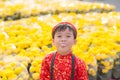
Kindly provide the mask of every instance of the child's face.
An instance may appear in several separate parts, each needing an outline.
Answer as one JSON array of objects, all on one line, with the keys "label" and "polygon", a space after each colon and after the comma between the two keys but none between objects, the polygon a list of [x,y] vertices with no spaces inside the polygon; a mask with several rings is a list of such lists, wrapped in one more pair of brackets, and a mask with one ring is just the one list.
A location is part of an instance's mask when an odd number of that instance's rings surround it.
[{"label": "child's face", "polygon": [[73,32],[68,29],[70,28],[65,29],[67,30],[61,31],[57,31],[54,36],[53,43],[56,47],[57,48],[57,52],[59,52],[59,53],[64,55],[65,54],[69,53],[71,50],[72,46],[76,43],[76,39],[74,39],[74,37]]}]

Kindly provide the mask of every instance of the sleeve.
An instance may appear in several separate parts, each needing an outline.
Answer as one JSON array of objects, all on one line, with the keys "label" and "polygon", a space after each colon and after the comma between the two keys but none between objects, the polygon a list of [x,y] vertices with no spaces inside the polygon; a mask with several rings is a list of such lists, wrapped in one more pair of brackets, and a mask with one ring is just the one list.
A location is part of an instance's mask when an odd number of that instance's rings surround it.
[{"label": "sleeve", "polygon": [[78,80],[88,80],[88,75],[85,62],[81,60],[79,60],[78,63]]},{"label": "sleeve", "polygon": [[49,67],[49,62],[48,64],[49,60],[50,59],[44,58],[41,65],[40,78],[40,80],[50,80],[50,76]]}]

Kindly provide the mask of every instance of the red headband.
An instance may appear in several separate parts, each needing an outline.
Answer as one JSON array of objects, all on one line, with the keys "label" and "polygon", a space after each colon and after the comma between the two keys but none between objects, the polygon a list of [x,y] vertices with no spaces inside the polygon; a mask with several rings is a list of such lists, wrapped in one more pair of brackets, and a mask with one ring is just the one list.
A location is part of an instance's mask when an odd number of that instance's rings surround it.
[{"label": "red headband", "polygon": [[59,23],[53,27],[52,32],[53,33],[58,26],[62,24],[66,24],[70,25],[70,26],[75,32],[77,36],[77,31],[75,26],[69,22],[61,22]]}]

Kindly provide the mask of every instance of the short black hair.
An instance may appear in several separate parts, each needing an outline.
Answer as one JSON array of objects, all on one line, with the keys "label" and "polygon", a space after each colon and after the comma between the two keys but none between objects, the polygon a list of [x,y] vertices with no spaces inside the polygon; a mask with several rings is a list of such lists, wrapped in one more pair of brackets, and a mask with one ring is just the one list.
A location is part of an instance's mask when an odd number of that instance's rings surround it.
[{"label": "short black hair", "polygon": [[68,27],[69,30],[73,32],[74,38],[75,39],[76,39],[76,35],[77,35],[76,31],[70,26],[72,25],[66,24],[59,24],[61,25],[57,25],[57,27],[55,29],[52,33],[52,37],[54,40],[55,33],[61,31],[65,31]]}]

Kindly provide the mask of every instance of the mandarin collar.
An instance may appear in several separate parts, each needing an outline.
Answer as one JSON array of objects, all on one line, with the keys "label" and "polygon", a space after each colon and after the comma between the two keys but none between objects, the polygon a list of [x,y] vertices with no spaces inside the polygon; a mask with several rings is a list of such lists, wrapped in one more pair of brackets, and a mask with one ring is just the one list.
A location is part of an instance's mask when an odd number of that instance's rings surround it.
[{"label": "mandarin collar", "polygon": [[56,52],[56,56],[61,57],[67,57],[68,55],[68,57],[72,55],[72,52],[70,52],[64,55],[59,54],[61,53]]}]

